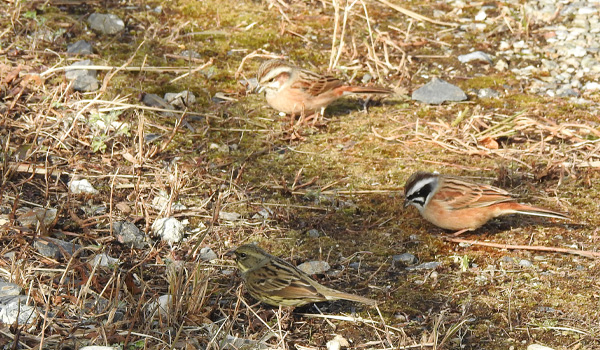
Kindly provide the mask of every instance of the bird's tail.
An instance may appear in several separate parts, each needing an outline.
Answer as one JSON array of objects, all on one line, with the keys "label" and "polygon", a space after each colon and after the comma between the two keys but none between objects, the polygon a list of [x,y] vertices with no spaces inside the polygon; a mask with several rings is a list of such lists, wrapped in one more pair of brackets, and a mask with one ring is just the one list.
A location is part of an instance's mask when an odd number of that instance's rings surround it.
[{"label": "bird's tail", "polygon": [[531,206],[527,205],[519,204],[519,207],[515,208],[515,213],[527,215],[539,216],[544,217],[548,217],[560,219],[570,220],[570,217],[565,214],[558,212],[538,207]]},{"label": "bird's tail", "polygon": [[394,91],[386,88],[374,87],[348,86],[344,86],[342,92],[343,90],[343,94],[355,93],[374,94],[392,94]]},{"label": "bird's tail", "polygon": [[334,300],[341,299],[362,303],[368,305],[373,306],[377,304],[377,301],[372,299],[352,294],[333,290],[331,290],[326,297],[329,300]]}]

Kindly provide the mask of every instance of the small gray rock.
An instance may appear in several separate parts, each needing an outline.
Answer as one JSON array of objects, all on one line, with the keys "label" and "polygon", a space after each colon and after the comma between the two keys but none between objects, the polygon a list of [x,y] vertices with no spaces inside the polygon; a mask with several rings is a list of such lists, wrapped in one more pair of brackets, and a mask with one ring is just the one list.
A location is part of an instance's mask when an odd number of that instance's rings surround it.
[{"label": "small gray rock", "polygon": [[265,350],[273,348],[273,346],[262,341],[241,338],[231,335],[227,334],[218,344],[218,348],[222,349],[226,349],[255,350]]},{"label": "small gray rock", "polygon": [[310,261],[301,264],[297,266],[300,270],[310,275],[317,274],[321,274],[327,272],[331,268],[329,264],[325,261]]},{"label": "small gray rock", "polygon": [[92,13],[88,19],[88,23],[91,29],[99,32],[103,34],[113,35],[118,33],[123,30],[125,26],[123,21],[117,16],[113,14],[106,14]]},{"label": "small gray rock", "polygon": [[185,50],[180,53],[180,56],[188,57],[197,59],[201,59],[202,57],[200,54],[195,51],[191,50]]},{"label": "small gray rock", "polygon": [[39,226],[37,225],[47,228],[55,221],[57,214],[57,209],[52,208],[48,209],[42,208],[36,208],[24,211],[18,215],[17,219],[21,225],[30,228],[35,228]]},{"label": "small gray rock", "polygon": [[225,276],[229,276],[234,274],[235,272],[235,270],[231,269],[224,269],[226,270],[221,270],[221,274]]},{"label": "small gray rock", "polygon": [[[177,110],[174,106],[168,103],[161,97],[155,94],[144,93],[142,97],[142,102],[148,106],[153,107],[170,110]],[[167,112],[162,110],[161,114],[166,117],[171,118],[175,116],[175,113]]]},{"label": "small gray rock", "polygon": [[[92,61],[88,59],[76,62],[75,62],[65,69],[65,75],[68,80],[74,80],[82,76],[87,76],[96,77],[97,73],[96,70],[90,69],[80,69],[79,67],[89,66],[93,65]],[[71,69],[68,67],[78,67]]]},{"label": "small gray rock", "polygon": [[591,91],[595,91],[600,90],[600,83],[594,82],[587,82],[583,87],[584,90]]},{"label": "small gray rock", "polygon": [[168,103],[176,107],[180,108],[184,108],[189,106],[195,102],[196,98],[194,94],[189,91],[185,90],[178,93],[165,93],[164,100]]},{"label": "small gray rock", "polygon": [[440,104],[447,101],[463,101],[467,99],[466,94],[458,87],[438,78],[433,78],[430,82],[426,84],[412,93],[412,99],[429,104]]},{"label": "small gray rock", "polygon": [[96,77],[88,76],[81,76],[77,78],[76,78],[73,83],[73,88],[75,91],[84,92],[89,92],[98,90],[100,85],[99,86],[99,82]]},{"label": "small gray rock", "polygon": [[103,204],[93,204],[90,202],[86,205],[81,207],[81,208],[86,214],[87,215],[91,217],[93,216],[97,216],[106,214],[108,212],[109,208],[107,205]]},{"label": "small gray rock", "polygon": [[557,312],[558,310],[554,308],[545,306],[539,306],[535,308],[537,309],[536,310],[541,312],[552,313]]},{"label": "small gray rock", "polygon": [[540,344],[530,344],[527,348],[526,350],[555,350],[555,348],[548,347]]},{"label": "small gray rock", "polygon": [[93,46],[84,40],[80,40],[76,42],[67,46],[67,53],[73,55],[88,55],[93,53]]},{"label": "small gray rock", "polygon": [[439,262],[427,262],[416,266],[405,268],[408,270],[430,270],[435,269],[440,266],[441,266],[441,263]]},{"label": "small gray rock", "polygon": [[113,258],[109,256],[109,255],[105,253],[95,255],[91,260],[90,263],[93,266],[97,265],[103,267],[109,267],[112,265],[117,265],[120,263],[119,259]]},{"label": "small gray rock", "polygon": [[573,56],[582,58],[582,57],[586,56],[587,52],[588,51],[584,48],[580,46],[575,46],[574,48],[569,50],[568,53]]},{"label": "small gray rock", "polygon": [[162,218],[155,220],[152,226],[152,230],[154,235],[160,237],[164,241],[170,244],[179,242],[183,239],[184,231],[184,226],[182,222],[173,217],[168,217],[166,218]]},{"label": "small gray rock", "polygon": [[477,92],[477,96],[480,98],[496,98],[500,97],[500,93],[493,89],[489,88],[482,88],[484,89],[479,89]]},{"label": "small gray rock", "polygon": [[22,288],[18,285],[13,283],[2,281],[0,281],[0,296],[10,296],[19,295],[21,292]]},{"label": "small gray rock", "polygon": [[359,262],[353,262],[348,265],[349,267],[354,269],[357,270],[362,266],[364,266],[364,264],[362,264]]},{"label": "small gray rock", "polygon": [[[90,69],[73,69],[65,68],[65,75],[68,80],[73,80],[73,89],[76,91],[80,91],[85,92],[98,90],[99,86],[99,82],[96,78],[97,73],[96,70]],[[70,67],[90,66],[92,64],[91,60],[85,60],[73,63]]]},{"label": "small gray rock", "polygon": [[239,82],[246,90],[247,91],[253,93],[258,93],[259,86],[258,81],[256,78],[251,78],[249,79],[239,80]]},{"label": "small gray rock", "polygon": [[166,294],[168,295],[163,295],[159,296],[157,300],[153,302],[148,305],[148,311],[158,312],[160,314],[164,316],[168,314],[170,310],[173,305],[172,299],[173,301],[173,299],[172,295]]},{"label": "small gray rock", "polygon": [[[76,251],[82,247],[79,245],[57,239],[48,237],[42,237],[34,241],[34,247],[41,255],[55,259],[67,258],[71,256]],[[67,257],[63,256],[66,252]],[[82,252],[82,255],[85,255],[84,252]]]},{"label": "small gray rock", "polygon": [[504,256],[501,258],[501,262],[511,264],[515,263],[515,259],[509,256]]},{"label": "small gray rock", "polygon": [[219,214],[219,219],[221,219],[227,221],[236,221],[240,219],[241,218],[241,214],[233,212],[227,212],[221,211]]},{"label": "small gray rock", "polygon": [[142,97],[142,101],[145,105],[153,107],[163,108],[174,109],[174,107],[166,102],[163,98],[156,94],[148,93],[144,93]]},{"label": "small gray rock", "polygon": [[394,262],[401,262],[405,264],[411,265],[416,263],[418,261],[416,257],[412,254],[408,253],[402,253],[404,254],[394,255],[393,254],[392,258]]},{"label": "small gray rock", "polygon": [[556,96],[561,97],[578,97],[579,95],[579,93],[573,89],[569,87],[565,87],[561,88],[556,91]]},{"label": "small gray rock", "polygon": [[133,223],[126,221],[118,221],[113,223],[113,232],[119,243],[128,245],[130,244],[136,248],[143,248],[145,245],[145,236]]},{"label": "small gray rock", "polygon": [[493,61],[492,57],[488,54],[484,52],[480,51],[476,51],[468,54],[458,56],[458,60],[462,63],[477,62],[482,62],[491,64],[494,62]]},{"label": "small gray rock", "polygon": [[316,238],[320,237],[320,232],[318,230],[314,229],[309,229],[307,233],[310,238]]},{"label": "small gray rock", "polygon": [[37,40],[40,41],[52,42],[56,39],[56,35],[53,31],[46,29],[39,29],[34,32],[32,36]]},{"label": "small gray rock", "polygon": [[532,267],[533,265],[533,263],[525,259],[521,259],[519,262],[519,265],[523,267]]},{"label": "small gray rock", "polygon": [[[252,217],[255,219],[266,219],[270,218],[273,213],[273,212],[271,209],[267,208],[262,208]],[[237,147],[235,147],[235,149],[231,147],[233,145],[231,145],[229,146],[231,151],[237,150]]]},{"label": "small gray rock", "polygon": [[542,59],[541,61],[544,68],[545,68],[550,71],[553,70],[555,70],[559,68],[559,64],[554,61],[549,60],[545,59]]},{"label": "small gray rock", "polygon": [[117,348],[118,347],[106,346],[93,345],[89,346],[85,346],[80,348],[80,350],[116,350]]},{"label": "small gray rock", "polygon": [[90,194],[97,194],[100,192],[94,188],[90,182],[86,179],[82,179],[80,180],[73,180],[69,182],[69,190],[74,194],[83,194],[81,193]]},{"label": "small gray rock", "polygon": [[26,295],[22,295],[16,294],[18,295],[10,295],[0,296],[0,305],[5,306],[11,304],[19,303],[24,305],[27,301],[27,297]]},{"label": "small gray rock", "polygon": [[27,296],[21,295],[17,295],[13,296],[0,297],[0,322],[7,324],[13,324],[16,322],[20,325],[29,324],[35,321],[39,314],[39,313],[36,307],[27,305]]},{"label": "small gray rock", "polygon": [[199,252],[199,258],[204,261],[210,261],[214,260],[218,258],[217,254],[210,248],[208,247],[203,247],[205,248],[201,248]]},{"label": "small gray rock", "polygon": [[162,135],[154,133],[147,133],[149,134],[144,134],[144,140],[146,143],[150,143],[162,137]]}]

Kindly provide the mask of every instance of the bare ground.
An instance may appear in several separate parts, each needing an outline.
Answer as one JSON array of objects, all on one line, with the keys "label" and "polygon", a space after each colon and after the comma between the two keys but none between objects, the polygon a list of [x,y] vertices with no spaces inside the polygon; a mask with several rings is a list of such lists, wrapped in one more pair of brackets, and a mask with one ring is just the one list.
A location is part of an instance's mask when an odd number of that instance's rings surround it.
[{"label": "bare ground", "polygon": [[[2,216],[1,265],[3,278],[21,286],[42,315],[27,325],[3,325],[0,341],[7,348],[78,348],[84,345],[119,345],[125,348],[235,348],[231,337],[264,342],[275,348],[320,349],[337,334],[350,341],[349,349],[524,349],[534,343],[558,349],[600,349],[598,200],[599,193],[597,96],[585,96],[591,104],[527,95],[523,82],[486,64],[460,65],[455,56],[476,49],[493,52],[501,39],[513,38],[543,45],[542,35],[511,6],[485,37],[458,36],[456,28],[413,18],[375,1],[356,2],[344,20],[343,3],[338,17],[331,3],[304,1],[181,1],[167,2],[27,2],[2,4],[0,133],[2,182],[0,192]],[[518,216],[504,217],[462,237],[470,244],[446,241],[445,232],[425,222],[413,208],[403,209],[403,183],[417,169],[461,175],[508,189],[530,203],[566,212],[574,219],[569,223]],[[345,44],[331,73],[357,83],[369,72],[376,84],[397,88],[397,96],[383,100],[346,99],[328,108],[322,126],[299,125],[265,106],[264,97],[248,93],[238,80],[252,76],[263,58],[248,55],[282,55],[304,67],[325,72],[332,56],[336,58],[342,26]],[[244,291],[231,260],[198,261],[198,247],[211,247],[219,256],[245,242],[258,242],[262,247],[297,264],[308,260],[327,260],[333,272],[315,277],[326,285],[380,300],[378,310],[340,302],[318,305],[325,318],[314,308],[278,311],[255,303]],[[122,245],[114,237],[112,223],[128,219],[150,237],[154,220],[171,215],[188,222],[186,240],[172,247],[155,239],[142,250]],[[95,43],[94,63],[108,68],[100,73],[101,91],[85,94],[73,92],[61,68],[79,59],[65,55],[66,45],[81,39]],[[469,102],[427,106],[409,100],[409,93],[433,76],[441,76],[469,93]],[[176,92],[187,89],[199,98],[182,114],[169,118],[147,108],[139,101],[143,93]],[[115,36],[101,36],[86,29],[85,18],[95,11],[115,13],[125,20],[126,30]],[[32,243],[41,236],[57,237],[87,248],[65,258],[51,259],[38,254]],[[56,221],[28,229],[17,218],[34,207],[59,209]],[[420,262],[439,262],[437,269],[409,269],[391,257],[406,252],[415,255]],[[86,177],[100,192],[96,195],[76,195],[68,191],[69,180]],[[434,9],[450,12],[442,3],[411,2],[402,5],[430,18]],[[87,260],[103,251],[121,262],[109,268],[94,267]],[[160,315],[152,305],[160,295],[174,295],[168,313]],[[159,195],[186,206],[183,212],[151,205]],[[500,99],[478,99],[471,89],[491,87],[502,92]],[[96,120],[125,122],[128,128],[99,127]],[[563,248],[570,252],[530,250],[526,247]],[[201,58],[179,56],[182,50],[195,50]],[[216,102],[211,98],[220,91],[232,100]],[[227,220],[220,212],[241,214],[237,220]],[[161,137],[153,142],[143,141],[150,133]],[[310,229],[319,230],[320,238],[309,237]],[[473,242],[491,242],[498,247],[477,245]],[[119,67],[144,67],[130,72]],[[151,11],[162,3],[162,13]],[[510,62],[517,67],[531,62]],[[508,22],[512,31],[500,30]]]}]

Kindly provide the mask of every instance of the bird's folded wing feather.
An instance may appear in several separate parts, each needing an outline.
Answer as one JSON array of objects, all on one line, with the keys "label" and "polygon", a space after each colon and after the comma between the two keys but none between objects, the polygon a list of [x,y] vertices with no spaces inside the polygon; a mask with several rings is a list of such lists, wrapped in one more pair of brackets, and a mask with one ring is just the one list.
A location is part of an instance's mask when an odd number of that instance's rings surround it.
[{"label": "bird's folded wing feather", "polygon": [[466,183],[455,179],[447,179],[444,184],[443,188],[436,193],[436,198],[446,203],[448,207],[457,210],[461,209],[485,207],[499,203],[514,201],[514,199],[509,192],[492,186]]},{"label": "bird's folded wing feather", "polygon": [[325,297],[311,284],[309,280],[293,267],[284,262],[272,263],[264,266],[260,273],[257,272],[252,278],[255,285],[268,295],[290,298],[313,298],[324,299]]},{"label": "bird's folded wing feather", "polygon": [[342,81],[334,77],[330,76],[322,76],[309,71],[301,70],[300,75],[301,79],[291,85],[292,88],[298,88],[303,90],[313,96],[317,96],[323,93],[334,89],[338,87],[344,85]]}]

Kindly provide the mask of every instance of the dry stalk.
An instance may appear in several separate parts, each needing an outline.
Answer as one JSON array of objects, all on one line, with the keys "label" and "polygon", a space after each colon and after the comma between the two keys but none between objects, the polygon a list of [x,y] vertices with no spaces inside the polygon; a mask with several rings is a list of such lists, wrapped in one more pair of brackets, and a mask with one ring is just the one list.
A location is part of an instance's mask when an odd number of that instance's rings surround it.
[{"label": "dry stalk", "polygon": [[600,258],[600,252],[587,251],[572,249],[556,247],[539,246],[523,245],[515,245],[498,243],[488,242],[484,242],[472,240],[468,240],[459,238],[451,237],[444,237],[445,240],[456,243],[469,243],[467,244],[486,246],[500,249],[515,250],[522,250],[541,251],[562,253],[582,256],[595,259]]},{"label": "dry stalk", "polygon": [[435,24],[445,26],[458,27],[458,24],[445,22],[434,20],[407,9],[397,5],[393,4],[386,0],[376,0],[387,6],[410,17],[420,21],[426,21]]}]

